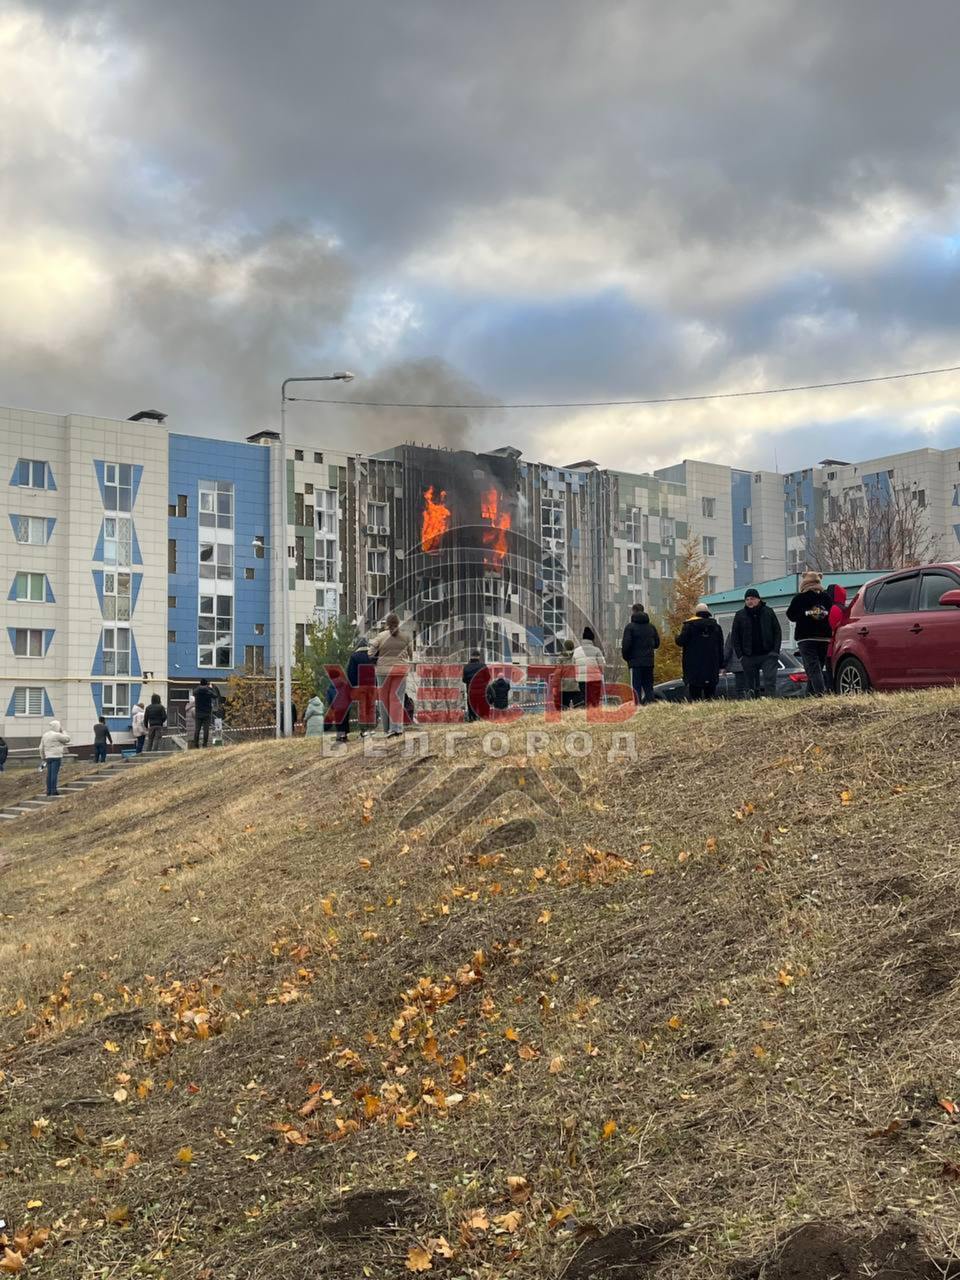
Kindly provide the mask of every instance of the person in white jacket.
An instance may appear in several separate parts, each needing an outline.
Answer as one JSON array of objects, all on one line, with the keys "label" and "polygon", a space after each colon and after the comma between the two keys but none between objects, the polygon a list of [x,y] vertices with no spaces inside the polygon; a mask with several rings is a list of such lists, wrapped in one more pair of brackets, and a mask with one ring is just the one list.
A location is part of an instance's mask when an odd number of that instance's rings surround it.
[{"label": "person in white jacket", "polygon": [[48,728],[41,737],[39,750],[41,760],[46,766],[46,795],[51,796],[59,795],[58,786],[58,778],[64,754],[64,748],[71,743],[70,737],[62,731],[61,723],[56,720],[50,720]]},{"label": "person in white jacket", "polygon": [[584,627],[581,643],[574,649],[573,657],[580,693],[580,705],[587,707],[600,706],[602,702],[605,659],[602,649],[596,644],[594,631],[589,627]]},{"label": "person in white jacket", "polygon": [[131,728],[135,743],[136,755],[142,754],[146,736],[146,728],[144,719],[145,709],[142,703],[138,701],[132,708],[131,723]]}]

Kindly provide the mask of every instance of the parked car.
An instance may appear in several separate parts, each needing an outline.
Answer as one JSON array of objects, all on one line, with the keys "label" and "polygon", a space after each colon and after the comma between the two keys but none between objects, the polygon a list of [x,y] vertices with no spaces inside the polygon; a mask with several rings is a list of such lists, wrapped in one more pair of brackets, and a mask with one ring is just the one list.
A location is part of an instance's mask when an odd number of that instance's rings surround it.
[{"label": "parked car", "polygon": [[[794,655],[782,651],[779,656],[779,666],[777,679],[778,697],[794,697],[802,695],[806,692],[807,677],[800,662]],[[672,702],[683,702],[686,698],[686,690],[682,680],[677,679],[660,683],[653,688],[656,699]],[[735,680],[731,673],[723,673],[720,677],[717,692],[718,697],[726,699],[735,699]]]},{"label": "parked car", "polygon": [[851,604],[848,618],[836,632],[833,662],[835,686],[839,693],[847,694],[954,684],[960,681],[960,563],[943,563],[896,571],[863,586]]}]

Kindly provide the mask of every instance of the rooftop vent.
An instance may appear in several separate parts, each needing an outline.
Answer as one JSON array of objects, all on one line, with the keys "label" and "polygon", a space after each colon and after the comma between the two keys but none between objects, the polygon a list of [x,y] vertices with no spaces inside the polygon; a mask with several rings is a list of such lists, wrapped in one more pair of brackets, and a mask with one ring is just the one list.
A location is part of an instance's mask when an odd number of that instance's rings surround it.
[{"label": "rooftop vent", "polygon": [[137,422],[148,420],[161,424],[167,419],[167,414],[154,409],[141,410],[131,415],[127,420]]},{"label": "rooftop vent", "polygon": [[271,440],[280,440],[280,434],[276,431],[264,429],[254,433],[246,438],[248,443],[263,444],[268,444]]}]

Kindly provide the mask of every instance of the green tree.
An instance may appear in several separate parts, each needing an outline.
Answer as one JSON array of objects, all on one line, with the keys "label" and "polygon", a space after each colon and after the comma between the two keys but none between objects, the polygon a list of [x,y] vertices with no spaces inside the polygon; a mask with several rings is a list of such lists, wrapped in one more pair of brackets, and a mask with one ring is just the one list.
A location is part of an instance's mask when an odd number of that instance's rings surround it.
[{"label": "green tree", "polygon": [[293,676],[298,686],[310,696],[315,692],[324,698],[330,682],[325,669],[328,666],[338,666],[345,671],[350,655],[356,644],[358,637],[357,628],[349,618],[339,617],[331,621],[323,621],[318,618],[306,625],[304,650],[297,655]]},{"label": "green tree", "polygon": [[657,679],[664,680],[679,678],[682,672],[682,652],[674,642],[685,621],[693,614],[695,606],[704,593],[707,579],[707,565],[703,555],[699,538],[692,534],[684,544],[676,566],[676,571],[668,599],[664,617],[655,619],[661,634],[661,647],[657,655]]}]

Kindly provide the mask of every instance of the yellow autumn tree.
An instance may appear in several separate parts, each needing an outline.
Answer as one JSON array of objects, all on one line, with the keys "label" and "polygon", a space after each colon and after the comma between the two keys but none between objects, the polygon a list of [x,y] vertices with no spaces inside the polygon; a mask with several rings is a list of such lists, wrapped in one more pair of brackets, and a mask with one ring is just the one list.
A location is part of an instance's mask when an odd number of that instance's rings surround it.
[{"label": "yellow autumn tree", "polygon": [[656,620],[661,636],[661,647],[658,652],[656,673],[658,681],[680,678],[682,669],[682,653],[674,641],[684,622],[691,616],[697,603],[704,593],[707,579],[707,565],[703,555],[700,540],[696,535],[691,534],[684,544],[676,565],[676,571],[664,616]]}]

